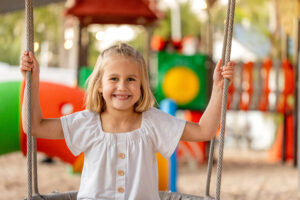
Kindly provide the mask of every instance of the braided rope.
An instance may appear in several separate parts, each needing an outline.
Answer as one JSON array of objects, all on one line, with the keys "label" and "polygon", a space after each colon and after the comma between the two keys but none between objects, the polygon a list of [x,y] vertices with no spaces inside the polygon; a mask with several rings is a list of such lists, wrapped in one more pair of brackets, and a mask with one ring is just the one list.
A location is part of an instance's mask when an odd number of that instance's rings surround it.
[{"label": "braided rope", "polygon": [[38,187],[38,183],[37,168],[37,147],[36,138],[34,135],[33,140],[33,170],[34,180],[33,178],[34,182],[34,192],[35,194],[39,194]]},{"label": "braided rope", "polygon": [[[220,140],[219,149],[219,153],[217,171],[217,179],[216,194],[216,198],[214,199],[219,200],[220,198],[221,183],[222,169],[223,155],[224,143],[225,131],[226,115],[227,101],[228,91],[229,81],[230,80],[226,79],[224,80],[223,93],[222,106],[221,121]],[[228,35],[224,34],[228,37],[223,38],[226,39],[226,51],[225,64],[227,64],[230,60],[231,48],[232,40],[233,26],[234,20],[235,0],[228,0],[228,4],[227,17],[229,14],[229,20],[226,21],[226,27],[228,27]],[[223,52],[224,54],[224,49]]]},{"label": "braided rope", "polygon": [[[26,129],[27,135],[27,158],[28,188],[28,192],[27,196],[29,200],[32,200],[32,143],[31,122],[31,72],[27,71],[26,74],[26,80],[25,91],[28,91],[24,94],[27,101],[27,117],[26,115],[27,121],[27,131]],[[34,48],[33,47],[34,38],[33,37],[33,4],[32,0],[25,0],[25,21],[26,27],[25,25],[26,41],[26,50],[29,52],[33,52]],[[35,148],[35,154],[34,159],[36,163],[36,146]],[[35,179],[37,179],[36,176],[36,167],[35,170]],[[37,188],[37,185],[35,185],[35,188]],[[35,140],[34,143],[35,145]]]},{"label": "braided rope", "polygon": [[228,40],[229,25],[230,19],[230,10],[231,0],[228,0],[227,14],[225,23],[224,32],[223,44],[222,51],[222,62],[226,64],[225,58],[226,60],[226,55]]},{"label": "braided rope", "polygon": [[205,196],[208,197],[210,196],[210,187],[212,171],[213,162],[214,154],[214,150],[215,142],[216,138],[215,137],[211,140],[210,145],[210,147],[208,161],[207,175],[206,184],[206,189]]},{"label": "braided rope", "polygon": [[[228,3],[227,11],[227,15],[225,23],[224,36],[222,54],[222,62],[227,63],[230,59],[230,57],[225,61],[226,57],[229,53],[229,57],[230,56],[231,46],[231,40],[232,36],[233,24],[230,28],[230,20],[234,18],[234,17],[231,13],[232,10],[235,10],[231,8],[232,2],[229,0]],[[210,147],[208,165],[207,173],[206,188],[206,194],[205,192],[206,197],[210,197],[210,187],[212,171],[214,153],[214,149],[216,137],[215,137],[211,140],[210,145]],[[224,105],[224,103],[223,103],[222,110],[222,116],[225,114],[226,117],[226,113],[227,98],[228,88],[228,82],[226,88],[225,85],[226,80],[225,79],[224,85],[225,89],[223,92],[223,99],[225,98],[226,100],[225,109],[225,113],[223,113]],[[220,163],[220,158],[218,162],[218,167],[220,164],[222,165],[224,137],[223,136],[223,140],[221,137],[221,142],[219,143],[223,143],[219,148],[222,149],[221,161]],[[221,121],[221,130],[225,125],[225,123],[222,127],[222,125],[227,120],[223,120],[223,123]],[[221,175],[219,175],[217,178],[219,181],[221,183]],[[230,48],[228,52],[228,49],[228,41],[230,41]],[[222,168],[222,166],[218,169],[221,171],[217,174],[221,174]],[[229,35],[228,32],[232,32]],[[220,189],[217,189],[217,191],[220,191]],[[224,98],[224,93],[226,94]],[[225,101],[223,100],[221,101],[224,102]],[[221,118],[224,119],[224,117]],[[216,192],[219,193],[221,193],[220,192]]]},{"label": "braided rope", "polygon": [[[214,154],[214,148],[216,137],[215,137],[211,140],[210,144],[210,148],[208,162],[207,176],[206,185],[206,194],[205,192],[206,197],[209,197],[210,195],[210,188],[211,180],[212,170]],[[229,7],[228,5],[227,11],[227,15],[225,23],[224,36],[223,42],[222,55],[222,61],[223,63],[225,59],[226,49],[228,35],[228,31],[229,13]]]}]

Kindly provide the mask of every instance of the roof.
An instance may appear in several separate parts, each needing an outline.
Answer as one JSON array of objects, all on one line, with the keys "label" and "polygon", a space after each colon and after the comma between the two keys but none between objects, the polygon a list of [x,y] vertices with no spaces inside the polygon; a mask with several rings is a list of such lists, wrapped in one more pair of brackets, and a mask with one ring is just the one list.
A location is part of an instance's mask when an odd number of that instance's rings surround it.
[{"label": "roof", "polygon": [[[147,25],[152,23],[156,21],[161,14],[155,7],[155,0],[90,0],[74,0],[74,5],[66,9],[66,14],[76,16],[82,22],[84,26],[95,23],[102,24],[124,24]],[[0,0],[0,14],[3,14],[11,12],[20,10],[24,10],[25,6],[25,2],[21,0]],[[52,3],[66,2],[68,0],[33,0],[34,7],[46,5]]]},{"label": "roof", "polygon": [[85,26],[96,23],[99,24],[135,24],[146,25],[152,23],[158,19],[157,15],[159,11],[155,11],[154,6],[154,2],[149,0],[132,0],[128,1],[122,0],[76,0],[73,6],[66,10],[66,15],[72,15],[78,17],[83,24]]},{"label": "roof", "polygon": [[234,27],[234,38],[242,45],[257,56],[258,59],[262,59],[266,57],[269,54],[271,46],[269,39],[265,36],[257,31],[256,32],[254,28],[249,28],[247,29],[242,26],[239,24],[235,24]]}]

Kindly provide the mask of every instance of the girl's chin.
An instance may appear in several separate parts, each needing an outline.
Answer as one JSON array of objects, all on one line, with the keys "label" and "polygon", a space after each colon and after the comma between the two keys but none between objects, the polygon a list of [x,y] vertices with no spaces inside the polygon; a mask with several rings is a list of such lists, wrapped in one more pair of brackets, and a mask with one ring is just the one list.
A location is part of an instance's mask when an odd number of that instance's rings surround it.
[{"label": "girl's chin", "polygon": [[133,110],[134,108],[134,104],[131,105],[130,103],[125,103],[123,104],[119,105],[121,104],[116,104],[112,106],[114,109],[119,110]]}]

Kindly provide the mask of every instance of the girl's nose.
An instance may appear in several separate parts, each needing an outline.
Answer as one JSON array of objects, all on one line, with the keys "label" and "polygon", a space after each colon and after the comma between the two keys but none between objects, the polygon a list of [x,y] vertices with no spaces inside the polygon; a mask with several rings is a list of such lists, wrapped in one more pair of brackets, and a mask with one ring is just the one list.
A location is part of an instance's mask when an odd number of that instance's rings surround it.
[{"label": "girl's nose", "polygon": [[124,81],[119,81],[118,85],[118,89],[121,90],[127,89],[126,88],[126,82]]}]

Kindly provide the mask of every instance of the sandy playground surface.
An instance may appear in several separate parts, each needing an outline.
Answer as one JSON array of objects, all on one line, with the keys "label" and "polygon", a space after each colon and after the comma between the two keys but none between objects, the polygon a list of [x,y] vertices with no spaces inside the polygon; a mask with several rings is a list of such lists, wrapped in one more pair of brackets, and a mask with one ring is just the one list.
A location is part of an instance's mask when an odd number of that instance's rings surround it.
[{"label": "sandy playground surface", "polygon": [[[293,200],[300,199],[300,192],[298,192],[298,174],[297,169],[292,167],[290,163],[284,164],[279,163],[273,164],[265,162],[265,152],[233,151],[225,150],[222,183],[221,199],[236,200]],[[16,200],[23,199],[27,193],[27,173],[26,160],[20,152],[0,156],[0,164],[1,168],[0,173],[0,200]],[[57,160],[52,164],[43,164],[39,162],[38,166],[39,186],[40,193],[49,193],[53,191],[64,191],[77,190],[81,177],[68,173],[68,165]],[[198,195],[203,195],[205,190],[206,170],[206,165],[198,166],[191,164],[179,167],[179,174],[178,187],[180,192]],[[214,195],[214,189],[215,177],[213,173],[211,190]],[[42,154],[38,154],[38,160],[44,159]]]}]

